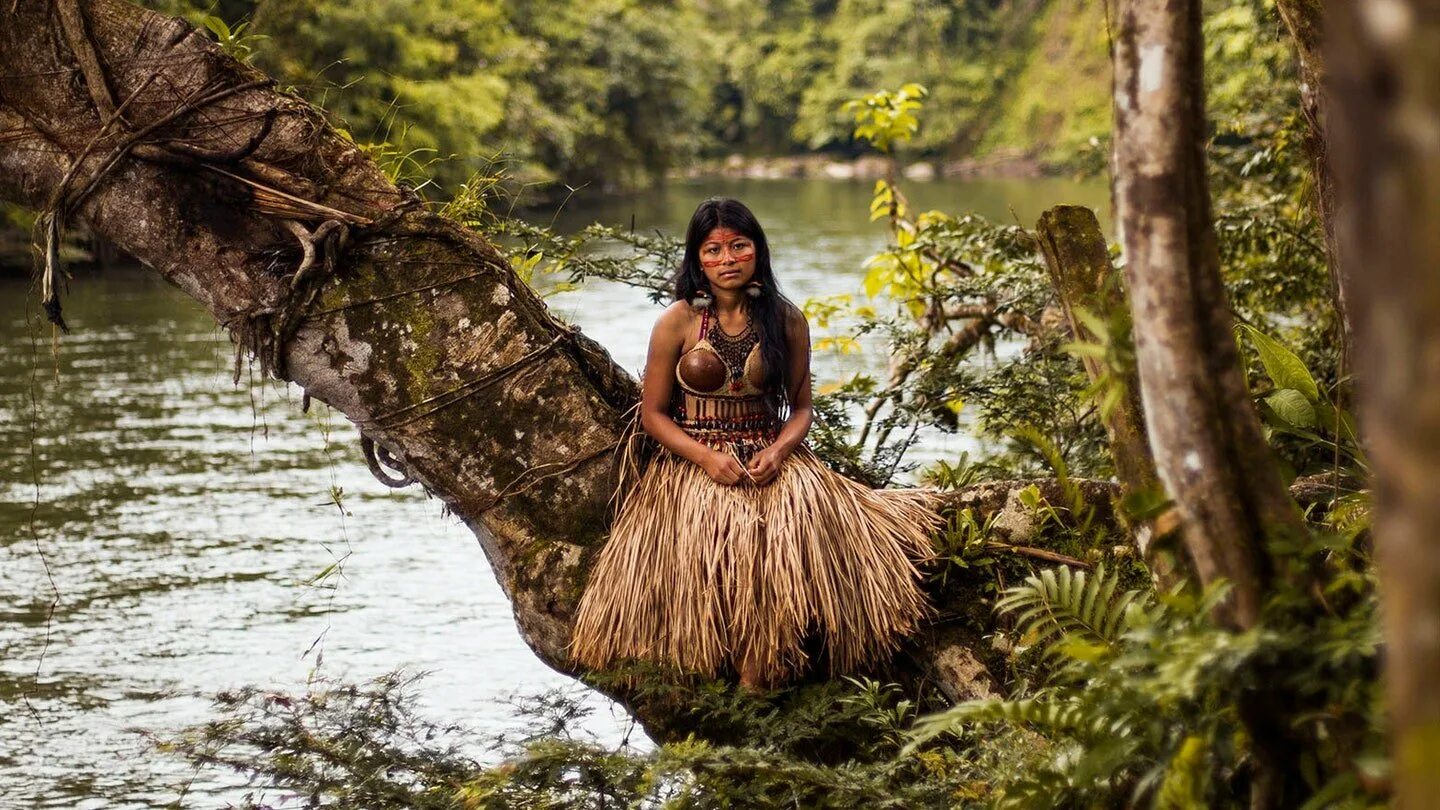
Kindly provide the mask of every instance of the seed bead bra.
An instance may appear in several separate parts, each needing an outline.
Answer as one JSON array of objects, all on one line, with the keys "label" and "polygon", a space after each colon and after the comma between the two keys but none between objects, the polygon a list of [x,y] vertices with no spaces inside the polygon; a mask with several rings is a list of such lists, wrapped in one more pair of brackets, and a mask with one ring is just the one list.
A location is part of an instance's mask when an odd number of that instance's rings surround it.
[{"label": "seed bead bra", "polygon": [[672,403],[672,416],[678,425],[701,441],[761,441],[772,439],[778,427],[778,418],[765,401],[765,370],[760,348],[760,334],[748,317],[745,329],[735,336],[726,333],[708,305],[702,312],[700,336],[695,345],[678,359],[676,367],[677,394]]}]

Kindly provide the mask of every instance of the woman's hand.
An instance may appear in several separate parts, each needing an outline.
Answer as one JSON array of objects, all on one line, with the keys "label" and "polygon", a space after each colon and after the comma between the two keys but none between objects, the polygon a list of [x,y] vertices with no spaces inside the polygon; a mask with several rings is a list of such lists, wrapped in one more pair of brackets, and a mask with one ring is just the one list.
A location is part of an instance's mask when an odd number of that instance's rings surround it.
[{"label": "woman's hand", "polygon": [[716,482],[727,485],[735,485],[746,477],[746,470],[733,455],[716,450],[711,450],[704,458],[701,464],[703,470]]},{"label": "woman's hand", "polygon": [[766,485],[777,477],[781,466],[788,452],[775,443],[753,454],[746,468],[754,482],[758,485]]}]

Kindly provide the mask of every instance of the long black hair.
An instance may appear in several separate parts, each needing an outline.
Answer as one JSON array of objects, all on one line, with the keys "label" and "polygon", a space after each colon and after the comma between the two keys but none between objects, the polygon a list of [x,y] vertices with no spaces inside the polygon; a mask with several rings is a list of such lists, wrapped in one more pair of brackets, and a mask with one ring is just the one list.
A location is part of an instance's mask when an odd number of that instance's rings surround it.
[{"label": "long black hair", "polygon": [[798,309],[780,290],[772,269],[768,241],[760,224],[748,207],[734,198],[712,197],[700,203],[691,218],[686,231],[683,257],[673,279],[674,301],[689,301],[699,292],[710,294],[709,282],[700,266],[699,249],[706,236],[717,227],[730,228],[755,242],[755,273],[751,280],[760,282],[762,293],[757,297],[748,299],[751,319],[760,336],[760,345],[766,373],[765,386],[768,404],[782,417],[788,414],[790,385],[789,343],[786,337],[786,322],[791,311]]}]

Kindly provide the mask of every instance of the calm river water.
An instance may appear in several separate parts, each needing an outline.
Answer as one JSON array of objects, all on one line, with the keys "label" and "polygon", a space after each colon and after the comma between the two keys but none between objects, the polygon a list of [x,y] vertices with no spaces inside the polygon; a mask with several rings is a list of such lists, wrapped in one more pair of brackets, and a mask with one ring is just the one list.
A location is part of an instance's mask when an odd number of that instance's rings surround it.
[{"label": "calm river water", "polygon": [[[218,808],[244,793],[234,775],[194,770],[151,749],[139,730],[163,733],[207,719],[213,693],[248,683],[295,690],[316,674],[359,682],[398,668],[430,672],[420,685],[426,713],[491,734],[517,724],[511,698],[566,688],[593,709],[581,731],[614,745],[631,732],[624,712],[541,664],[518,637],[511,611],[473,537],[418,491],[387,491],[365,471],[349,421],[319,405],[302,415],[297,390],[247,379],[232,385],[230,343],[198,306],[145,270],[119,269],[75,278],[64,304],[72,331],[52,354],[48,330],[33,329],[38,307],[26,281],[0,278],[0,707],[0,807],[152,807],[172,801],[193,778],[185,806]],[[678,234],[701,198],[726,193],[747,201],[767,230],[780,283],[793,298],[859,292],[861,263],[884,244],[884,227],[868,221],[869,183],[758,180],[679,183],[640,197],[587,202],[582,192],[555,220],[564,229],[595,221]],[[916,207],[975,212],[1010,222],[1012,209],[1029,224],[1045,206],[1066,202],[1106,207],[1104,185],[1049,181],[940,181],[907,187]],[[595,284],[551,297],[551,308],[607,346],[620,364],[638,372],[656,309],[641,293],[617,284]],[[884,369],[884,347],[868,345],[857,356],[815,356],[817,385],[859,368]],[[914,458],[952,457],[974,440],[963,435],[927,437]],[[306,584],[337,560],[344,576]],[[330,502],[331,487],[343,488],[346,515]]]}]

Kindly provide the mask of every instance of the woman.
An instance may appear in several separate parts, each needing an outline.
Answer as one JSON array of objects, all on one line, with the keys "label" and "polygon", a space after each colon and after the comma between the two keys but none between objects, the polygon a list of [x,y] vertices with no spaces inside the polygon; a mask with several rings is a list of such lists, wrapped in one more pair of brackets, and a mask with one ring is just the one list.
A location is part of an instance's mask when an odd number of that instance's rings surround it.
[{"label": "woman", "polygon": [[930,535],[939,523],[933,494],[918,490],[875,490],[830,471],[803,442],[812,422],[808,326],[802,313],[778,289],[764,232],[749,209],[734,199],[712,198],[700,204],[687,227],[684,256],[674,281],[674,302],[660,315],[650,339],[639,412],[644,435],[661,445],[632,487],[617,489],[620,506],[580,603],[570,651],[579,664],[597,670],[622,657],[647,659],[710,677],[731,666],[747,688],[765,688],[797,674],[806,666],[805,634],[817,630],[832,674],[853,669],[892,651],[930,609],[918,584],[917,562],[931,557]]}]

